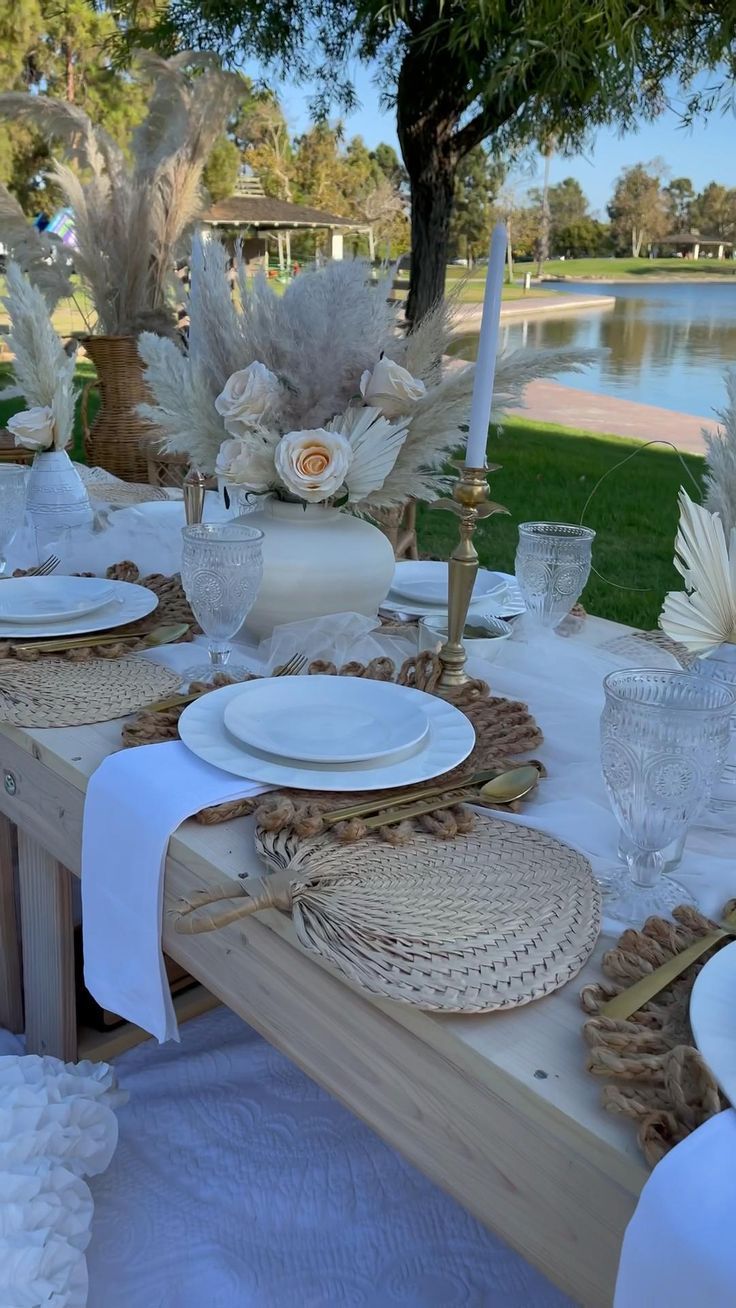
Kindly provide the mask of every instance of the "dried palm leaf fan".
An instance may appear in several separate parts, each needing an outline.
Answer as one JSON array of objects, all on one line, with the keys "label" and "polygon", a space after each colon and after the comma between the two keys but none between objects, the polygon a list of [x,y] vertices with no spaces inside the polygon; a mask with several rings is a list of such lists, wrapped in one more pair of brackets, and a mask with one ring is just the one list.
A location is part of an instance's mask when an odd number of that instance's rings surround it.
[{"label": "dried palm leaf fan", "polygon": [[[281,874],[257,882],[258,892],[242,903],[250,888],[234,880],[186,899],[175,930],[188,934],[214,930],[269,908],[289,914],[300,944],[371,993],[435,1011],[480,1012],[518,1006],[557,989],[579,971],[593,949],[599,928],[600,896],[588,862],[582,855],[541,832],[482,816],[472,834],[443,842],[418,834],[410,847],[398,849],[379,841],[361,844],[360,848],[338,847],[322,838],[301,844],[290,835],[258,833],[260,851]],[[208,917],[196,911],[223,898],[242,902]],[[283,878],[288,871],[296,877],[288,883]]]},{"label": "dried palm leaf fan", "polygon": [[[75,239],[75,267],[92,301],[97,319],[95,331],[83,341],[97,368],[103,404],[85,438],[87,460],[129,480],[145,481],[147,468],[141,442],[155,437],[155,431],[139,416],[137,405],[149,398],[136,348],[136,338],[143,329],[167,336],[176,332],[174,267],[184,239],[204,206],[200,177],[214,143],[244,92],[240,76],[223,72],[211,55],[186,52],[166,61],[148,53],[138,55],[133,75],[152,80],[147,116],[132,136],[130,161],[104,130],[95,126],[78,106],[43,96],[11,92],[0,95],[0,114],[31,124],[62,149],[66,162],[56,161],[51,174],[73,216]],[[18,250],[23,267],[51,299],[66,293],[60,281],[52,283],[36,248]],[[5,226],[15,247],[19,245],[16,214],[6,192],[0,199],[0,240],[5,241]],[[71,165],[84,169],[84,183]]]}]

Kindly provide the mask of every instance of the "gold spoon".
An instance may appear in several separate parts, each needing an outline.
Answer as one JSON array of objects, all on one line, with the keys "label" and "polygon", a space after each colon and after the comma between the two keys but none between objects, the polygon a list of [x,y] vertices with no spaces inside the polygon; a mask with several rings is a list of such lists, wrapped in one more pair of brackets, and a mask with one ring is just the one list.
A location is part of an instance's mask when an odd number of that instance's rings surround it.
[{"label": "gold spoon", "polygon": [[484,784],[479,790],[457,791],[443,799],[431,799],[415,804],[387,810],[372,817],[366,818],[364,824],[367,830],[374,830],[384,826],[399,823],[404,819],[438,811],[461,802],[507,804],[522,798],[533,790],[539,780],[540,774],[538,768],[532,765],[526,765],[502,773]]}]

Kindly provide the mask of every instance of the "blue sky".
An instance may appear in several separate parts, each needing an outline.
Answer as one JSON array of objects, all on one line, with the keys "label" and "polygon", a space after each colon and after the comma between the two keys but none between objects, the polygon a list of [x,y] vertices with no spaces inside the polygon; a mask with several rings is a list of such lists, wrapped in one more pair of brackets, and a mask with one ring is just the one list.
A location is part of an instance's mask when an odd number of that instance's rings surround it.
[{"label": "blue sky", "polygon": [[[569,158],[555,157],[550,168],[552,183],[568,176],[577,177],[589,199],[592,211],[602,217],[616,177],[625,166],[659,157],[668,164],[671,177],[688,176],[698,191],[712,179],[736,187],[733,153],[736,122],[730,110],[723,114],[718,108],[710,117],[691,128],[682,128],[676,110],[669,110],[654,123],[645,125],[637,132],[621,137],[613,130],[599,129],[584,153]],[[379,92],[372,82],[369,69],[358,66],[355,71],[355,83],[361,107],[345,119],[346,136],[361,135],[371,148],[383,140],[398,147],[393,112],[381,109]],[[309,124],[308,102],[310,90],[281,84],[278,92],[292,131],[303,131]],[[541,182],[541,168],[535,178],[532,172],[518,174],[516,189],[520,192]],[[256,66],[249,66],[245,71],[257,76]]]}]

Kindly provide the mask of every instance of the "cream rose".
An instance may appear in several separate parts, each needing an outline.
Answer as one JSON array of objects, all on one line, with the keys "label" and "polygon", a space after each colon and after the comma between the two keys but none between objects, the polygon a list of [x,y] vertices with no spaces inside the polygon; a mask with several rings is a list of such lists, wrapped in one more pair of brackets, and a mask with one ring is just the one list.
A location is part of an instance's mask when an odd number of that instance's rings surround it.
[{"label": "cream rose", "polygon": [[20,445],[33,450],[46,450],[52,448],[54,439],[54,416],[51,408],[47,406],[36,406],[16,414],[7,420],[7,427],[14,437],[16,445]]},{"label": "cream rose", "polygon": [[266,439],[251,437],[247,442],[240,439],[231,439],[223,442],[218,453],[214,471],[229,482],[257,492],[269,491],[277,479],[274,464],[273,448]]},{"label": "cream rose", "polygon": [[260,362],[254,362],[231,375],[222,391],[215,400],[215,408],[223,418],[225,428],[233,438],[243,436],[269,412],[275,408],[281,395],[281,386],[276,376]]},{"label": "cream rose", "polygon": [[426,387],[423,381],[414,377],[404,368],[393,360],[384,356],[377,363],[372,372],[365,370],[360,379],[360,391],[365,404],[379,409],[385,417],[391,419],[406,415],[414,404],[426,394]]},{"label": "cream rose", "polygon": [[276,447],[275,456],[276,470],[286,489],[295,496],[310,502],[322,502],[336,493],[344,483],[352,458],[351,444],[343,434],[322,429],[289,432],[284,436]]}]

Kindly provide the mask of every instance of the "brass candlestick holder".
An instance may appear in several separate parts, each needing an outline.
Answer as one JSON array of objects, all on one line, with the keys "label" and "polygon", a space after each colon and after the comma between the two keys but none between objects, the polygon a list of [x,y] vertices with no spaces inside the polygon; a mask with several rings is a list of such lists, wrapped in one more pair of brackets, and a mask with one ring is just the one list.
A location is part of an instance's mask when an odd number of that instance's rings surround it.
[{"label": "brass candlestick holder", "polygon": [[459,518],[459,541],[448,563],[448,637],[439,652],[442,669],[438,686],[439,691],[460,687],[470,679],[464,670],[467,656],[463,641],[463,636],[479,562],[473,539],[478,521],[494,514],[509,512],[505,507],[490,500],[487,475],[498,470],[501,465],[491,465],[481,468],[473,468],[461,465],[451,498],[437,501],[429,507],[452,511]]}]

